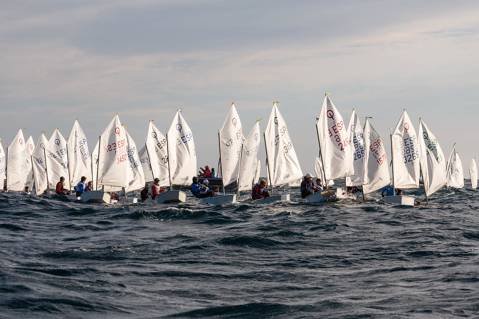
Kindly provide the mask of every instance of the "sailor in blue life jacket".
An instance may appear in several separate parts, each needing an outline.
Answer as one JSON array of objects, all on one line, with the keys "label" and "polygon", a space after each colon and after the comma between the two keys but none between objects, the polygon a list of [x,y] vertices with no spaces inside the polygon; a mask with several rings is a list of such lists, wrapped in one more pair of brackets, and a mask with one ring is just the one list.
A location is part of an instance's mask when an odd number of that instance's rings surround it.
[{"label": "sailor in blue life jacket", "polygon": [[252,190],[252,199],[254,200],[263,199],[269,197],[270,195],[267,188],[267,183],[265,179],[260,179],[259,183],[255,184]]},{"label": "sailor in blue life jacket", "polygon": [[308,196],[313,194],[318,191],[318,189],[314,183],[311,175],[309,173],[304,176],[304,177],[300,187],[301,191],[301,196],[302,198],[306,198]]},{"label": "sailor in blue life jacket", "polygon": [[87,187],[86,180],[87,178],[84,176],[82,176],[80,182],[74,187],[75,193],[76,191],[76,196],[79,197],[84,193]]},{"label": "sailor in blue life jacket", "polygon": [[200,198],[210,197],[214,195],[212,191],[206,186],[208,185],[203,185],[209,181],[206,178],[202,185],[200,184],[197,177],[193,177],[192,183],[191,186],[191,191],[192,193],[195,197]]},{"label": "sailor in blue life jacket", "polygon": [[382,197],[390,196],[394,196],[395,194],[394,188],[390,185],[386,186],[382,189],[381,194]]}]

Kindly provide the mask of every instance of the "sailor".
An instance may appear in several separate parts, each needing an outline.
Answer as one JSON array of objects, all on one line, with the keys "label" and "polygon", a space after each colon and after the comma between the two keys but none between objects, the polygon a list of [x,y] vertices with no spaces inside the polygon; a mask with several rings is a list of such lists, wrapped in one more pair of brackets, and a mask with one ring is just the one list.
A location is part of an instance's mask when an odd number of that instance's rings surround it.
[{"label": "sailor", "polygon": [[93,185],[92,181],[89,181],[87,184],[86,189],[85,187],[85,192],[88,192],[93,191]]},{"label": "sailor", "polygon": [[159,183],[160,182],[159,178],[155,178],[151,188],[151,196],[152,200],[155,200],[157,197],[161,192],[161,191]]},{"label": "sailor", "polygon": [[253,200],[262,199],[269,197],[270,195],[267,189],[267,183],[265,179],[260,179],[259,183],[255,184],[255,185],[252,190],[252,198]]},{"label": "sailor", "polygon": [[212,173],[208,165],[207,164],[204,168],[200,168],[200,176],[206,178],[210,178],[212,177]]},{"label": "sailor", "polygon": [[64,184],[65,178],[62,176],[59,181],[56,185],[56,189],[55,191],[57,195],[65,195],[69,194],[69,190],[68,192],[64,187]]},{"label": "sailor", "polygon": [[323,186],[321,178],[317,177],[315,182],[315,186],[317,189],[317,191],[321,191],[319,192],[323,191]]},{"label": "sailor", "polygon": [[302,198],[306,198],[308,196],[313,194],[319,190],[313,182],[312,177],[309,173],[304,176],[304,177],[300,187],[301,191],[301,196]]},{"label": "sailor", "polygon": [[382,190],[381,195],[383,197],[390,196],[394,196],[394,189],[391,185],[387,185],[389,186],[385,186]]},{"label": "sailor", "polygon": [[193,177],[192,183],[191,186],[191,191],[194,196],[198,198],[202,198],[209,197],[213,196],[214,194],[207,186],[209,183],[207,179],[203,180],[202,184],[200,184],[197,177]]},{"label": "sailor", "polygon": [[85,192],[87,187],[86,182],[86,177],[84,176],[82,176],[80,182],[74,187],[75,193],[76,191],[76,196],[79,197]]}]

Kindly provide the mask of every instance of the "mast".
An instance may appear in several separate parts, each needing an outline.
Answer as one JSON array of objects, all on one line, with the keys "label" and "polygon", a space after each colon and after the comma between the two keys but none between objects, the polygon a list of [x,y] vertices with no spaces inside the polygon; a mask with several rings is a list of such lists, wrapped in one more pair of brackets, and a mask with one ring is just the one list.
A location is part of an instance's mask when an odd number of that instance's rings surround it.
[{"label": "mast", "polygon": [[[423,181],[423,188],[425,193],[426,203],[428,203],[428,195],[427,193],[425,179],[423,169],[421,164],[420,166],[420,174]],[[422,118],[419,118],[419,126],[420,124],[419,130],[424,129],[423,126]],[[425,139],[422,137],[421,137],[421,138]],[[421,155],[420,158],[421,160]],[[427,151],[426,152],[427,154]],[[427,161],[427,158],[426,159]]]},{"label": "mast", "polygon": [[98,190],[99,174],[100,159],[101,141],[101,135],[99,136],[98,147],[97,161],[97,165],[96,169],[97,169],[96,175],[96,190]]},{"label": "mast", "polygon": [[[36,194],[36,189],[35,174],[33,166],[33,154],[31,157],[30,155],[32,167],[33,183],[33,187],[35,187],[35,192]],[[32,190],[33,192],[33,189]]]},{"label": "mast", "polygon": [[[239,191],[240,185],[241,167],[242,158],[242,154],[244,146],[244,142],[243,141],[241,148],[239,161],[238,166],[237,186],[237,194],[239,197],[240,193],[240,189]],[[255,172],[256,174],[256,169]]]}]

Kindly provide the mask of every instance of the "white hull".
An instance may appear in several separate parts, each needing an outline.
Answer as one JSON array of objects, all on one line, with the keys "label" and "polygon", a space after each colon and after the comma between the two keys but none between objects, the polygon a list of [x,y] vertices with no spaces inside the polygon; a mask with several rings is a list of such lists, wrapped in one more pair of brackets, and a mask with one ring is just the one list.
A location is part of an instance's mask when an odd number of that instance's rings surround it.
[{"label": "white hull", "polygon": [[202,199],[202,202],[211,205],[219,206],[224,205],[233,204],[237,203],[237,198],[236,194],[227,194],[225,195],[219,195]]},{"label": "white hull", "polygon": [[387,196],[382,199],[386,203],[394,205],[401,206],[413,207],[415,203],[415,198],[411,196],[399,195],[395,195],[397,196]]},{"label": "white hull", "polygon": [[273,195],[269,197],[264,199],[256,200],[253,202],[260,204],[267,204],[279,202],[289,202],[290,200],[290,194],[286,194],[282,195]]},{"label": "white hull", "polygon": [[89,191],[91,192],[86,192],[82,194],[81,198],[81,202],[88,203],[111,203],[111,198],[109,193],[106,193],[102,191]]},{"label": "white hull", "polygon": [[159,204],[180,203],[184,203],[186,200],[186,193],[182,191],[176,190],[170,190],[159,194],[156,200]]}]

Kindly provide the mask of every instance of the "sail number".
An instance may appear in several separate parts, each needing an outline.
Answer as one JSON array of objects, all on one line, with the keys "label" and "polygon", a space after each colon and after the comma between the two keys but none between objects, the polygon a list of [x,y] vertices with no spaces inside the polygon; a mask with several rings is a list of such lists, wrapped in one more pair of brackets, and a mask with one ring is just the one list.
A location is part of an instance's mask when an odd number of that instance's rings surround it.
[{"label": "sail number", "polygon": [[376,160],[378,164],[378,165],[382,165],[386,160],[386,154],[384,151],[383,145],[381,140],[380,139],[376,139],[375,141],[371,143],[370,148],[371,153],[372,153]]},{"label": "sail number", "polygon": [[419,152],[417,148],[417,145],[414,139],[416,137],[414,136],[408,136],[403,139],[402,149],[403,153],[403,158],[404,164],[405,164],[413,162],[419,158]]},{"label": "sail number", "polygon": [[344,121],[338,121],[340,122],[335,122],[335,124],[328,128],[329,136],[332,140],[336,142],[338,148],[342,151],[344,151],[346,146],[347,146],[351,143],[350,142],[347,138],[343,139],[342,136],[342,132],[344,128]]}]

